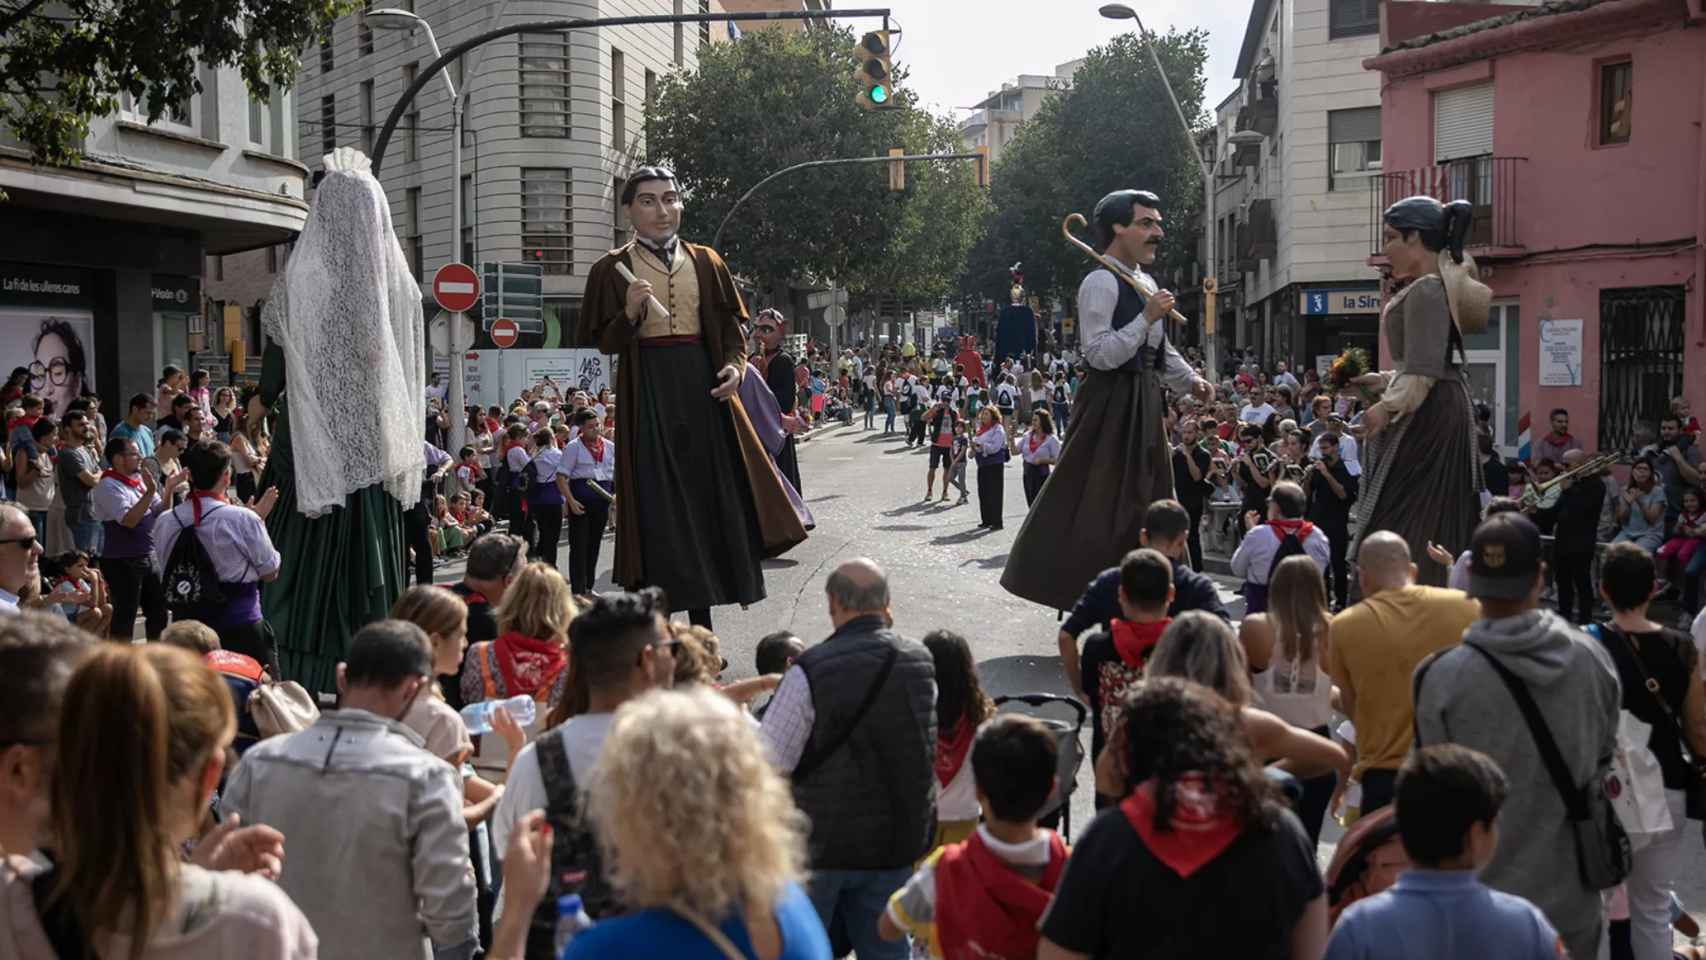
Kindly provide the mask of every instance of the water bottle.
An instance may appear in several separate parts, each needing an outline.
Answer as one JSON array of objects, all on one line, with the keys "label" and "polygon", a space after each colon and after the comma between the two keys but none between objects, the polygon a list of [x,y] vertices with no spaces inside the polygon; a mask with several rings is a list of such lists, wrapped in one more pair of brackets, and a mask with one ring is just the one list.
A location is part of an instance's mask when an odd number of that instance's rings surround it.
[{"label": "water bottle", "polygon": [[467,705],[462,709],[461,714],[470,736],[477,736],[491,732],[493,728],[491,720],[492,711],[498,707],[504,708],[519,725],[524,728],[532,724],[535,717],[536,704],[531,696],[519,695],[500,701],[484,701]]},{"label": "water bottle", "polygon": [[1342,827],[1348,829],[1360,818],[1360,807],[1362,800],[1362,791],[1360,780],[1353,779],[1348,782],[1340,798],[1341,806],[1335,818]]},{"label": "water bottle", "polygon": [[559,958],[563,957],[575,937],[593,926],[594,922],[584,910],[582,898],[578,893],[561,896],[557,901],[557,917],[554,936],[554,955]]}]

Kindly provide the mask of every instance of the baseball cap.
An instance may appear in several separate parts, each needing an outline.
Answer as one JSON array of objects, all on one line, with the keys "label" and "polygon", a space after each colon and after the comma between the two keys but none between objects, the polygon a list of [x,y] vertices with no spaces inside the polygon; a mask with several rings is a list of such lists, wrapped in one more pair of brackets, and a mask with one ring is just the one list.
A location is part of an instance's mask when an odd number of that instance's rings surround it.
[{"label": "baseball cap", "polygon": [[1470,542],[1469,597],[1476,598],[1519,600],[1528,596],[1541,569],[1543,555],[1541,534],[1535,524],[1521,513],[1507,512],[1488,517],[1476,529]]}]

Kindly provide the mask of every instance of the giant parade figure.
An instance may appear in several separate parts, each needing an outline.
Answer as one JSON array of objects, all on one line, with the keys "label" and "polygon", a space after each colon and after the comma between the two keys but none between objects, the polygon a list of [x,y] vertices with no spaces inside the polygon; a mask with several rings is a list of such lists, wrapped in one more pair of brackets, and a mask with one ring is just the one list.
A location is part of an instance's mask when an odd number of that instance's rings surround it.
[{"label": "giant parade figure", "polygon": [[673,172],[653,166],[636,169],[627,180],[620,199],[634,228],[636,239],[596,260],[589,271],[579,325],[579,341],[618,356],[616,495],[623,514],[617,530],[614,582],[625,588],[662,587],[673,610],[687,610],[693,623],[709,626],[712,606],[753,603],[765,597],[761,560],[779,555],[805,539],[806,531],[737,394],[748,367],[742,328],[747,312],[726,265],[714,250],[678,239],[683,203]]},{"label": "giant parade figure", "polygon": [[1043,486],[1015,540],[1000,583],[1012,594],[1058,609],[1069,609],[1092,579],[1137,546],[1149,503],[1173,496],[1171,460],[1165,431],[1162,386],[1210,401],[1215,393],[1167,340],[1165,326],[1175,298],[1157,286],[1141,267],[1153,263],[1163,234],[1159,197],[1146,191],[1122,190],[1104,196],[1093,211],[1094,256],[1103,266],[1084,277],[1077,296],[1082,359],[1090,370],[1073,404],[1071,432],[1057,465]]},{"label": "giant parade figure", "polygon": [[260,485],[280,492],[266,526],[283,559],[278,578],[263,590],[263,616],[276,634],[282,673],[311,690],[331,691],[350,636],[365,623],[385,617],[402,588],[404,546],[403,511],[420,498],[423,470],[425,335],[421,292],[394,232],[386,196],[365,155],[348,147],[328,153],[307,223],[261,314],[268,341],[257,402],[270,408],[275,422],[271,453]]}]

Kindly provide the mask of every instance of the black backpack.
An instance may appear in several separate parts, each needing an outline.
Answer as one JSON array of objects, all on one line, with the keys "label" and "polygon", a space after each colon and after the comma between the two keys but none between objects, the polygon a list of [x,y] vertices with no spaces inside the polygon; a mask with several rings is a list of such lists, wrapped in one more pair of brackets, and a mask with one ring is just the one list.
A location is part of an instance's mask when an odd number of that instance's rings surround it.
[{"label": "black backpack", "polygon": [[[1268,573],[1268,581],[1271,585],[1274,573],[1282,562],[1287,558],[1295,555],[1306,554],[1305,544],[1296,531],[1281,534],[1279,545],[1272,560]],[[1276,527],[1274,532],[1278,533],[1280,529]]]},{"label": "black backpack", "polygon": [[[167,607],[176,618],[184,618],[211,607],[219,607],[227,601],[224,591],[210,556],[198,537],[199,519],[184,524],[162,571],[162,580]],[[207,516],[223,508],[215,507],[203,516]]]},{"label": "black backpack", "polygon": [[1053,402],[1057,404],[1065,404],[1068,400],[1064,385],[1058,384],[1054,387]]}]

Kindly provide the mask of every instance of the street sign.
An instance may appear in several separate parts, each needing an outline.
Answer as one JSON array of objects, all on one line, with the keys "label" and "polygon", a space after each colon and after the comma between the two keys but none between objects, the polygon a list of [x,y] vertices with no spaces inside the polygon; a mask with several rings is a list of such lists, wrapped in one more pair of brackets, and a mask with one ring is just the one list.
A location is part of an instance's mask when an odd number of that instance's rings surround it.
[{"label": "street sign", "polygon": [[543,290],[543,266],[536,264],[524,264],[485,262],[482,266],[483,275],[482,322],[488,330],[499,319],[511,320],[521,333],[545,333]]},{"label": "street sign", "polygon": [[432,286],[434,298],[443,309],[455,313],[467,312],[480,300],[480,278],[471,267],[465,264],[452,262],[441,267],[435,273]]},{"label": "street sign", "polygon": [[491,326],[490,335],[494,345],[501,349],[512,347],[517,341],[520,333],[518,325],[512,320],[505,318],[501,318],[494,321]]},{"label": "street sign", "polygon": [[827,325],[833,329],[842,325],[846,318],[846,309],[838,304],[831,304],[825,311],[824,318]]}]

